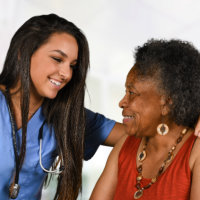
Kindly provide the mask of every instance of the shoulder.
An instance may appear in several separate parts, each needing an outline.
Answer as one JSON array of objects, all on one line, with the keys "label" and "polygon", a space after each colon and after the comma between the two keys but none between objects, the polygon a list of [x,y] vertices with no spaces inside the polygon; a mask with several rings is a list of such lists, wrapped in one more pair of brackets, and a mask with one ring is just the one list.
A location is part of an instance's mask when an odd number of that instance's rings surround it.
[{"label": "shoulder", "polygon": [[5,86],[0,84],[0,90],[5,91]]},{"label": "shoulder", "polygon": [[114,154],[113,157],[117,157],[117,161],[118,159],[118,157],[121,150],[123,146],[123,144],[124,146],[127,140],[128,140],[129,136],[126,135],[122,137],[117,143],[114,147],[111,153],[111,155]]},{"label": "shoulder", "polygon": [[1,103],[4,102],[5,97],[3,93],[5,91],[5,87],[1,85],[0,86],[0,101]]},{"label": "shoulder", "polygon": [[106,166],[103,173],[108,173],[108,175],[109,177],[111,173],[115,174],[116,178],[117,177],[118,165],[118,160],[121,148],[122,148],[125,142],[128,137],[127,135],[126,135],[122,137],[117,143],[112,150],[107,160]]},{"label": "shoulder", "polygon": [[4,91],[5,93],[5,86],[4,85],[0,85],[0,97],[1,99],[4,95],[3,94]]},{"label": "shoulder", "polygon": [[107,118],[103,115],[99,113],[97,113],[85,108],[86,118],[86,128],[94,128],[92,127],[100,128],[104,126],[113,125],[115,124],[115,121]]},{"label": "shoulder", "polygon": [[94,189],[90,198],[90,200],[98,200],[100,199],[109,200],[114,198],[115,189],[117,185],[118,169],[118,156],[119,152],[127,137],[128,136],[123,136],[115,146],[111,152],[109,156],[105,167],[104,170],[96,184]]},{"label": "shoulder", "polygon": [[92,112],[91,110],[85,109],[86,115],[86,130],[85,134],[86,138],[86,142],[89,141],[98,141],[99,144],[103,143],[108,136],[111,131],[113,128],[115,124],[115,121],[111,120],[107,118],[103,115],[98,113]]},{"label": "shoulder", "polygon": [[137,138],[134,136],[124,135],[115,146],[114,149],[116,146],[116,148],[121,150],[123,148],[131,146],[131,147],[135,146],[134,147],[138,144],[140,144],[141,140],[141,138]]},{"label": "shoulder", "polygon": [[200,199],[200,194],[199,190],[200,186],[200,140],[198,137],[195,141],[193,148],[191,152],[190,160],[189,162],[192,173],[192,183],[190,195],[190,200],[193,200]]},{"label": "shoulder", "polygon": [[190,168],[193,172],[194,167],[197,167],[198,164],[200,169],[200,138],[196,138],[194,143],[193,146],[190,156],[189,164],[190,166]]}]

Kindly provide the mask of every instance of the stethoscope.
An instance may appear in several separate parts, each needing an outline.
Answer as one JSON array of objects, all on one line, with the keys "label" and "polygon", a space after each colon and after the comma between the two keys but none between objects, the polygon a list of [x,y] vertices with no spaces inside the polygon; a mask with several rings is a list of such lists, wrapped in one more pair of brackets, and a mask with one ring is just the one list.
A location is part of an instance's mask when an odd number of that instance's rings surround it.
[{"label": "stethoscope", "polygon": [[57,174],[57,175],[61,174],[63,170],[63,166],[59,166],[61,167],[58,169],[52,170],[48,170],[43,166],[42,161],[42,147],[43,133],[43,127],[46,121],[44,119],[44,121],[41,127],[40,126],[39,135],[40,146],[39,151],[39,160],[40,166],[43,170],[44,171],[48,173]]},{"label": "stethoscope", "polygon": [[[11,184],[9,188],[9,197],[12,199],[16,199],[19,193],[20,188],[19,181],[19,173],[20,169],[19,156],[17,150],[16,132],[16,128],[12,112],[10,108],[10,96],[8,90],[6,88],[5,95],[8,107],[9,114],[11,123],[12,131],[12,139],[14,152],[15,158],[15,168],[16,168],[15,172],[16,172],[14,180]],[[63,169],[63,167],[62,165],[59,169],[53,170],[48,170],[43,166],[42,161],[42,148],[43,132],[43,128],[46,121],[44,120],[43,124],[42,125],[39,130],[39,139],[40,143],[39,154],[39,164],[43,171],[47,173],[58,174],[62,173]]]}]

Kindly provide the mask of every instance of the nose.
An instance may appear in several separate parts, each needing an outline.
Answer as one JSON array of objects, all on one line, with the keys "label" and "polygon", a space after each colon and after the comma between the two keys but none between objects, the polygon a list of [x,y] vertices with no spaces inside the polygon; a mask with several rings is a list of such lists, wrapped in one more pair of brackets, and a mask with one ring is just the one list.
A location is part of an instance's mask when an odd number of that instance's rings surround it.
[{"label": "nose", "polygon": [[63,81],[68,80],[66,81],[70,81],[72,77],[73,71],[70,65],[71,64],[68,64],[61,66],[59,70],[59,75]]},{"label": "nose", "polygon": [[126,95],[120,100],[119,105],[119,107],[122,108],[127,107],[128,104],[127,99],[127,95]]}]

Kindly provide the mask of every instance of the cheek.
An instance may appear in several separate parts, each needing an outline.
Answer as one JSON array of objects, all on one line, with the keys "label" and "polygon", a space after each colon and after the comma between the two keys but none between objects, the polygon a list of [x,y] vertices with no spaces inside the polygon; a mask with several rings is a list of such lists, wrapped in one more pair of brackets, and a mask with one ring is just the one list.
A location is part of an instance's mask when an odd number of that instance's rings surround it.
[{"label": "cheek", "polygon": [[52,73],[57,70],[56,69],[56,68],[53,62],[51,62],[51,60],[47,57],[41,56],[35,55],[37,56],[33,56],[31,60],[30,70],[31,76],[37,76],[34,78],[41,77],[44,75],[47,75],[48,73]]},{"label": "cheek", "polygon": [[159,119],[160,121],[161,115],[161,107],[159,103],[159,101],[150,101],[144,105],[147,105],[145,106],[144,107],[143,112],[143,116],[145,120],[150,122],[153,123],[158,123]]},{"label": "cheek", "polygon": [[30,77],[34,87],[38,88],[38,87],[42,85],[42,82],[43,78],[42,77],[43,73],[40,73],[42,72],[38,69],[40,68],[35,67],[33,71],[31,68],[30,73]]},{"label": "cheek", "polygon": [[136,135],[140,130],[141,122],[141,118],[139,114],[137,113],[135,113],[135,115],[133,119],[131,124],[130,125],[129,130],[128,130],[131,135]]},{"label": "cheek", "polygon": [[38,60],[33,58],[31,61],[30,72],[30,76],[33,82],[38,79],[39,81],[41,74],[42,76],[42,71],[41,67],[42,67],[38,61],[36,61]]},{"label": "cheek", "polygon": [[143,108],[143,109],[138,115],[137,120],[138,118],[137,123],[138,127],[137,131],[143,135],[141,136],[150,136],[155,134],[158,125],[161,121],[161,117],[159,109],[157,106],[147,106]]},{"label": "cheek", "polygon": [[127,133],[133,135],[139,136],[141,132],[142,133],[146,134],[145,133],[149,132],[150,129],[155,128],[155,130],[160,121],[160,116],[159,105],[157,104],[153,104],[150,102],[139,101],[135,101],[131,106],[132,113],[134,116],[133,120],[132,121],[127,128]]}]

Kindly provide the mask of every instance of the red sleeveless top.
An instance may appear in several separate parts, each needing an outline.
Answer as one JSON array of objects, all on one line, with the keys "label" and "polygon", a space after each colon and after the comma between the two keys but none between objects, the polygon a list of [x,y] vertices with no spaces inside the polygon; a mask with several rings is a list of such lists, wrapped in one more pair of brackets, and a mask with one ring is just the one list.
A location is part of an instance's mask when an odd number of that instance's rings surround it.
[{"label": "red sleeveless top", "polygon": [[[196,137],[192,134],[186,141],[181,148],[175,157],[172,162],[164,172],[164,173],[160,175],[156,183],[154,183],[150,188],[143,190],[143,195],[139,200],[187,200],[190,198],[191,180],[191,171],[189,165],[189,160],[191,151]],[[118,181],[116,189],[115,194],[114,200],[134,200],[134,194],[137,190],[135,186],[136,184],[136,178],[138,174],[136,167],[136,160],[137,152],[141,139],[137,139],[133,136],[129,136],[126,140],[122,147],[119,155],[118,168]],[[145,179],[143,178],[141,182],[142,186],[147,185],[150,181],[150,179]]]}]

